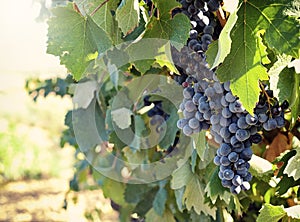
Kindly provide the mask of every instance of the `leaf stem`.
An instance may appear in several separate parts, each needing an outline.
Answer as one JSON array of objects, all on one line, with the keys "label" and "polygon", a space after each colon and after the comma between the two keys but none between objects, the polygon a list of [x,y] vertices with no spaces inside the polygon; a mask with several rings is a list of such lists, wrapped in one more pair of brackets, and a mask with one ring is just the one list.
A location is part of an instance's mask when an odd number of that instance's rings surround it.
[{"label": "leaf stem", "polygon": [[105,4],[110,0],[106,0],[99,5],[91,12],[90,16],[92,16]]}]

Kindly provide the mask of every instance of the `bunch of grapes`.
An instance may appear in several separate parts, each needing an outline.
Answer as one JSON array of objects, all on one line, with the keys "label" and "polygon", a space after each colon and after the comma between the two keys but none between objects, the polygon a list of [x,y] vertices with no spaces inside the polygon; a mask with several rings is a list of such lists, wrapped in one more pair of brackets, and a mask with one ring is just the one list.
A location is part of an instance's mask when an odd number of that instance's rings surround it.
[{"label": "bunch of grapes", "polygon": [[[252,176],[249,170],[250,166],[249,161],[253,155],[251,147],[254,142],[256,144],[262,142],[262,137],[259,132],[263,129],[268,131],[285,126],[284,111],[288,106],[287,101],[280,105],[277,99],[273,96],[273,92],[264,85],[257,104],[252,115],[244,108],[238,97],[232,94],[230,87],[230,82],[221,83],[214,72],[210,70],[207,64],[205,54],[207,47],[213,39],[218,37],[219,32],[215,32],[217,25],[214,16],[211,12],[218,9],[220,5],[218,1],[182,0],[182,13],[186,14],[191,20],[192,27],[190,33],[190,37],[187,44],[181,51],[172,50],[172,57],[175,64],[181,75],[174,79],[183,86],[183,95],[184,99],[180,105],[180,109],[183,114],[183,118],[177,121],[177,125],[185,135],[189,136],[202,130],[209,130],[215,141],[220,145],[213,162],[219,167],[219,177],[223,186],[229,188],[232,193],[237,194],[244,190],[250,189],[250,183]],[[212,2],[216,3],[213,8]]]},{"label": "bunch of grapes", "polygon": [[144,106],[149,106],[153,104],[154,105],[147,113],[148,117],[150,117],[150,124],[153,125],[157,125],[156,131],[159,133],[161,129],[160,127],[164,121],[165,121],[169,118],[169,114],[165,113],[162,107],[162,101],[158,100],[154,101],[150,101],[150,96],[148,95],[146,96],[145,96],[143,100],[144,102]]}]

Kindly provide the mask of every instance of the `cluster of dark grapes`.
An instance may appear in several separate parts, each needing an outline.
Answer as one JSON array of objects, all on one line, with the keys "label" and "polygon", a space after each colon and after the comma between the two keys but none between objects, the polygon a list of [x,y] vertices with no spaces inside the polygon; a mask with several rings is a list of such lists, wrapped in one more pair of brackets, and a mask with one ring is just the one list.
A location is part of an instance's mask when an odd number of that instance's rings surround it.
[{"label": "cluster of dark grapes", "polygon": [[164,121],[165,121],[169,118],[169,114],[165,113],[162,107],[162,101],[158,100],[154,101],[150,101],[150,97],[152,96],[146,95],[143,100],[144,102],[144,106],[149,106],[153,104],[154,105],[147,113],[148,117],[150,117],[150,124],[153,125],[157,125],[156,131],[159,133],[161,129],[160,127]]},{"label": "cluster of dark grapes", "polygon": [[[189,136],[202,130],[209,130],[215,141],[220,145],[214,159],[214,163],[219,166],[219,176],[223,186],[229,188],[232,193],[237,194],[244,190],[250,189],[250,183],[252,176],[249,170],[250,166],[249,161],[253,155],[251,147],[253,143],[256,144],[262,142],[262,137],[260,133],[262,129],[268,131],[285,126],[284,111],[288,106],[287,101],[280,105],[276,98],[273,96],[273,92],[264,85],[257,104],[252,115],[246,111],[238,97],[232,94],[230,87],[230,82],[221,83],[214,72],[208,67],[204,53],[213,39],[217,39],[219,34],[216,30],[217,24],[211,11],[217,10],[221,3],[217,1],[208,1],[182,0],[182,13],[186,14],[191,20],[192,26],[187,46],[180,50],[172,49],[172,57],[175,64],[181,75],[173,77],[177,83],[183,86],[183,100],[179,107],[183,114],[183,118],[177,121],[177,125],[185,135]],[[211,2],[215,3],[214,8]]]},{"label": "cluster of dark grapes", "polygon": [[192,28],[190,31],[190,37],[187,44],[189,48],[195,51],[205,52],[207,50],[208,46],[214,39],[218,38],[220,32],[222,28],[218,20],[215,19],[214,12],[218,10],[220,6],[220,2],[217,0],[181,0],[180,2],[182,6],[181,8],[181,12],[189,17],[191,24]]}]

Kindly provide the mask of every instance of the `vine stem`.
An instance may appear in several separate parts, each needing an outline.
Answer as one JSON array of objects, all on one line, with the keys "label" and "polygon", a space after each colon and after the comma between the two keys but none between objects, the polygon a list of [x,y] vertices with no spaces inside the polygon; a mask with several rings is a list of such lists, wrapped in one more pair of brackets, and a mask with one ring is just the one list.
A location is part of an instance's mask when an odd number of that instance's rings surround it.
[{"label": "vine stem", "polygon": [[92,16],[105,4],[110,0],[106,0],[99,5],[91,12],[90,16]]},{"label": "vine stem", "polygon": [[226,23],[226,20],[224,12],[222,8],[220,6],[216,13],[219,21],[220,21],[221,26],[224,27]]},{"label": "vine stem", "polygon": [[269,97],[267,93],[264,88],[263,83],[262,85],[261,81],[259,81],[259,84],[262,91],[266,97],[268,103],[268,107],[270,112],[270,115],[272,115],[271,112],[271,107],[270,106],[271,102]]}]

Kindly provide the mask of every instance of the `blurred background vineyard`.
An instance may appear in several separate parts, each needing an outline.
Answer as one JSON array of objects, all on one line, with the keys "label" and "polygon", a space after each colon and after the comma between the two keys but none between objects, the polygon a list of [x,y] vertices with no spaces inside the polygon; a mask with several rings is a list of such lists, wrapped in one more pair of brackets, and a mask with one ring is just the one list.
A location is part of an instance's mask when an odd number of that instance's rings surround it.
[{"label": "blurred background vineyard", "polygon": [[[62,98],[52,95],[46,98],[39,98],[35,103],[25,90],[26,79],[37,78],[43,79],[66,75],[66,71],[57,58],[46,54],[47,26],[45,20],[50,12],[45,8],[64,1],[23,0],[18,2],[10,1],[2,1],[3,10],[0,14],[0,25],[1,29],[0,42],[0,166],[0,221],[115,221],[117,217],[110,206],[110,202],[103,197],[101,191],[83,191],[76,193],[68,192],[69,182],[73,175],[74,149],[67,146],[60,148],[60,136],[64,128],[64,114],[72,107],[71,98]],[[67,210],[64,204],[65,198],[69,200]]]}]

